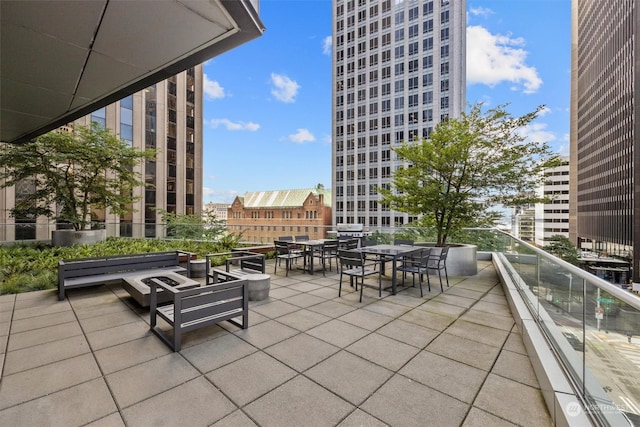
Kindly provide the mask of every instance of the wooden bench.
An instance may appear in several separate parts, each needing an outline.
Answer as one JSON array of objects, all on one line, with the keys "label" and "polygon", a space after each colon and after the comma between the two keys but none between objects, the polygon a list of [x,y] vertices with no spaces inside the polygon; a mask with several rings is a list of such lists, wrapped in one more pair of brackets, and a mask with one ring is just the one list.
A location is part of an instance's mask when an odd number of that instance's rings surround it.
[{"label": "wooden bench", "polygon": [[[110,283],[121,283],[124,278],[133,275],[149,272],[177,272],[189,276],[191,253],[177,250],[173,251],[156,252],[98,257],[62,260],[58,261],[58,294],[59,300],[63,300],[67,289],[95,286]],[[180,266],[180,257],[186,257],[187,268]]]},{"label": "wooden bench", "polygon": [[[266,262],[264,254],[235,250],[231,252],[211,254],[206,255],[206,284],[208,285],[213,277],[212,274],[215,270],[220,273],[226,272],[241,275],[256,273],[264,274],[266,270]],[[225,263],[224,269],[220,268],[212,268],[212,258],[225,257]]]},{"label": "wooden bench", "polygon": [[[174,351],[181,351],[182,335],[187,332],[218,323],[225,320],[243,329],[248,328],[248,284],[247,280],[229,273],[219,272],[214,275],[215,282],[205,286],[184,290],[177,290],[156,279],[152,279],[150,286],[151,290],[150,311],[150,328],[158,337]],[[158,308],[158,288],[162,288],[164,293],[171,295],[171,303]],[[157,326],[157,317],[161,318],[170,325],[173,330],[172,335]],[[243,318],[241,322],[234,319],[239,317]]]}]

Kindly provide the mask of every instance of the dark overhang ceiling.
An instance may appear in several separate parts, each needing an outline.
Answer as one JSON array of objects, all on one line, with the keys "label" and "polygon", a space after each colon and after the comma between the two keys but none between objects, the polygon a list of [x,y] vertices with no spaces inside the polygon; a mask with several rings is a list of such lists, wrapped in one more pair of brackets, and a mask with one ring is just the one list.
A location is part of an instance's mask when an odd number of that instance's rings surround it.
[{"label": "dark overhang ceiling", "polygon": [[0,0],[0,141],[16,143],[26,141],[200,63],[262,35],[264,28],[258,14],[258,0],[164,0],[142,1],[106,0],[56,0],[28,1]]}]

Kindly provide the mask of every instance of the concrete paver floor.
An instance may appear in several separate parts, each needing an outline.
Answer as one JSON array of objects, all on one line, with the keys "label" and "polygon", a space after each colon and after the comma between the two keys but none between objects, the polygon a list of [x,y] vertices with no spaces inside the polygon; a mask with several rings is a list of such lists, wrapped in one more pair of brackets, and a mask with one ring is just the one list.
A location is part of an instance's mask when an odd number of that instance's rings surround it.
[{"label": "concrete paver floor", "polygon": [[547,426],[552,424],[529,360],[491,262],[479,261],[479,273],[471,277],[450,277],[450,285],[442,294],[432,274],[432,289],[421,298],[418,288],[400,286],[397,296],[384,291],[379,299],[376,278],[367,279],[363,303],[345,278],[342,297],[338,297],[338,276],[335,271],[311,275],[293,270],[285,279],[283,267],[274,275],[272,261],[266,266],[272,277],[269,300],[250,303],[250,328],[243,330],[226,322],[185,334],[182,352],[174,353],[149,331],[149,311],[138,306],[120,286],[106,286],[70,291],[66,300],[58,302],[55,290],[0,296],[0,425],[5,426],[254,426]]}]

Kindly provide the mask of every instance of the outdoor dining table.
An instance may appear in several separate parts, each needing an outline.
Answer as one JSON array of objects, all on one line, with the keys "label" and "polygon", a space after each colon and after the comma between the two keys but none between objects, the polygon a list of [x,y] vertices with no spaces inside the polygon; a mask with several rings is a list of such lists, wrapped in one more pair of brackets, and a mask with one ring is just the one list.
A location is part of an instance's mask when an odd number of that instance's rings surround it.
[{"label": "outdoor dining table", "polygon": [[392,265],[391,286],[392,294],[395,295],[397,290],[396,283],[396,266],[397,260],[405,256],[419,251],[423,249],[422,247],[403,245],[380,244],[378,245],[367,246],[354,249],[365,254],[375,255],[379,257],[380,265],[380,274],[384,275],[384,267],[386,262],[391,261]]},{"label": "outdoor dining table", "polygon": [[[305,256],[303,270],[307,272],[312,275],[314,274],[314,258],[313,253],[316,248],[321,248],[323,244],[327,239],[315,239],[311,240],[306,240],[291,242],[291,244],[302,248]],[[307,266],[307,254],[310,258]]]}]

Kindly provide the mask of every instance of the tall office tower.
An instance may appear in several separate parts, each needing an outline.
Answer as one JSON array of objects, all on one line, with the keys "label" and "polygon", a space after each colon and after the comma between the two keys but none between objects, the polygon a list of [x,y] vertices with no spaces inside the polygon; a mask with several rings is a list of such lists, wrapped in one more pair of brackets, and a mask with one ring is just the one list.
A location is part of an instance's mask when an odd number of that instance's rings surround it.
[{"label": "tall office tower", "polygon": [[556,167],[550,168],[544,171],[545,180],[538,190],[538,196],[551,198],[547,203],[539,203],[535,204],[535,243],[540,246],[544,246],[548,244],[547,238],[559,235],[569,238],[569,156],[562,156],[560,165]]},{"label": "tall office tower", "polygon": [[[134,190],[140,198],[124,218],[101,211],[93,211],[95,220],[106,224],[107,234],[134,237],[163,237],[164,230],[155,224],[163,222],[157,208],[179,214],[200,214],[202,209],[202,156],[203,152],[202,133],[202,90],[203,74],[202,65],[198,65],[97,110],[77,120],[73,124],[88,125],[94,120],[114,132],[137,149],[153,149],[157,152],[155,161],[148,161],[138,166],[141,177],[145,182],[145,186]],[[34,219],[9,218],[7,209],[11,209],[22,191],[32,191],[28,187],[0,190],[4,195],[0,199],[0,223],[10,223],[14,221],[18,224],[13,239],[47,239],[48,227],[37,228],[29,225],[35,223]],[[44,218],[39,218],[36,222],[42,224],[48,221]]]},{"label": "tall office tower", "polygon": [[640,179],[640,144],[634,140],[634,136],[640,135],[638,117],[640,83],[636,62],[638,55],[637,31],[640,27],[637,6],[635,0],[621,0],[613,2],[603,2],[595,0],[572,0],[572,55],[570,177],[570,238],[580,246],[602,253],[633,259],[633,281],[639,282],[640,238],[640,198],[635,197]]},{"label": "tall office tower", "polygon": [[391,149],[403,142],[428,137],[437,122],[444,118],[457,116],[465,109],[466,0],[333,0],[333,48],[332,183],[334,203],[334,223],[361,223],[370,227],[393,227],[408,223],[413,219],[406,214],[389,210],[381,205],[377,188],[390,186],[394,172],[400,165]]}]

